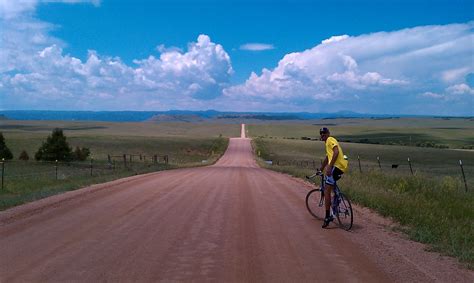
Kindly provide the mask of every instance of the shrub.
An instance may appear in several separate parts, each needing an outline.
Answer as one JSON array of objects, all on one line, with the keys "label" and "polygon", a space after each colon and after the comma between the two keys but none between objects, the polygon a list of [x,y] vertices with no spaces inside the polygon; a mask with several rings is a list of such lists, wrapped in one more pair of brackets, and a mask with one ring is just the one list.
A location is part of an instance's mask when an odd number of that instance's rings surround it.
[{"label": "shrub", "polygon": [[0,133],[0,159],[4,159],[9,160],[13,159],[13,155],[8,147],[6,146],[4,138],[2,133]]},{"label": "shrub", "polygon": [[431,141],[422,141],[424,142],[420,142],[416,143],[416,146],[420,147],[424,147],[433,148],[435,147],[435,143]]},{"label": "shrub", "polygon": [[71,161],[73,157],[72,150],[67,142],[62,130],[57,128],[53,130],[52,135],[48,136],[47,140],[42,145],[36,153],[35,158],[36,160],[51,161],[56,161],[54,160],[63,161]]},{"label": "shrub", "polygon": [[24,150],[23,150],[20,155],[19,158],[19,160],[27,161],[29,160],[29,156],[27,152]]},{"label": "shrub", "polygon": [[75,160],[82,161],[86,160],[89,156],[90,155],[90,151],[89,148],[84,148],[86,147],[81,148],[77,146],[76,147],[73,154],[73,159]]}]

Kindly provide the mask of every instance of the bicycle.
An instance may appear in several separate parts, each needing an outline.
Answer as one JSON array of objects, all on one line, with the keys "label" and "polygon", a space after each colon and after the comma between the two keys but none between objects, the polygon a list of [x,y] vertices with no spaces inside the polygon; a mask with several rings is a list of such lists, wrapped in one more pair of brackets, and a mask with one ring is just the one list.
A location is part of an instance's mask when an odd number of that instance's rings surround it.
[{"label": "bicycle", "polygon": [[[339,226],[343,229],[347,231],[351,229],[353,224],[353,213],[351,203],[349,199],[343,194],[339,188],[336,183],[333,190],[333,195],[331,203],[331,215],[338,220]],[[306,197],[306,206],[310,214],[316,218],[324,221],[325,215],[324,192],[325,183],[324,179],[324,175],[319,169],[316,173],[310,176],[306,176],[307,179],[312,179],[317,176],[321,176],[321,183],[320,187],[312,190],[307,193]]]}]

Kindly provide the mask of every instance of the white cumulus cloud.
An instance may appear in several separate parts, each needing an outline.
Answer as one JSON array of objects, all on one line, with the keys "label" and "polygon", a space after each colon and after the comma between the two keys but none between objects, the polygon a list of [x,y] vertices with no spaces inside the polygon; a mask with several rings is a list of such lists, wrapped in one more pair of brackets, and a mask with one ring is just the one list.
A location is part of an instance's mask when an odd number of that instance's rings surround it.
[{"label": "white cumulus cloud", "polygon": [[87,60],[83,62],[79,59],[72,56],[63,54],[63,50],[57,45],[53,45],[36,52],[29,63],[20,70],[16,69],[17,74],[13,75],[6,73],[2,74],[2,85],[0,91],[8,94],[5,98],[6,103],[20,103],[28,108],[33,107],[30,102],[38,103],[42,101],[50,105],[54,104],[62,108],[82,109],[80,108],[111,107],[115,109],[143,109],[144,102],[149,99],[162,102],[163,105],[180,107],[182,103],[188,106],[191,100],[197,105],[204,104],[205,100],[213,99],[221,95],[222,89],[228,85],[229,78],[233,71],[231,65],[229,57],[221,45],[213,43],[207,35],[200,35],[196,41],[189,44],[187,52],[170,51],[161,53],[159,59],[153,56],[140,60],[135,60],[135,66],[129,66],[116,57],[101,56],[94,51],[89,51]]},{"label": "white cumulus cloud", "polygon": [[[233,86],[224,90],[225,95],[236,104],[241,100],[243,105],[250,99],[268,105],[267,110],[282,110],[294,108],[309,111],[326,111],[351,110],[365,112],[396,113],[417,113],[427,98],[436,98],[438,93],[442,92],[447,88],[446,93],[470,93],[463,84],[468,74],[474,72],[473,56],[474,22],[437,26],[423,26],[390,32],[380,32],[355,36],[333,36],[310,49],[285,55],[274,69],[263,69],[261,74],[252,73],[243,84]],[[465,113],[473,112],[469,100],[465,101],[460,100],[450,108],[454,114],[457,108]],[[283,109],[275,109],[274,105],[282,105]],[[424,93],[421,100],[419,93]]]},{"label": "white cumulus cloud", "polygon": [[334,42],[338,42],[346,39],[350,37],[347,35],[342,35],[340,36],[333,36],[328,39],[323,40],[321,43],[324,44],[328,44]]},{"label": "white cumulus cloud", "polygon": [[424,92],[426,93],[422,93],[421,96],[425,97],[432,98],[440,99],[444,97],[442,94],[435,93],[431,92]]},{"label": "white cumulus cloud", "polygon": [[446,89],[446,92],[451,94],[458,95],[466,94],[470,95],[474,95],[474,89],[469,86],[469,85],[462,83],[463,84],[458,84],[450,86]]},{"label": "white cumulus cloud", "polygon": [[128,66],[118,57],[102,55],[90,49],[87,59],[83,61],[63,51],[64,42],[50,35],[55,26],[35,18],[32,13],[41,2],[88,3],[99,5],[100,1],[65,0],[33,1],[19,1],[17,6],[11,1],[0,0],[0,22],[2,27],[0,53],[0,109],[149,109],[155,107],[166,108],[198,108],[206,105],[207,101],[220,96],[223,88],[229,86],[229,79],[233,72],[230,58],[222,46],[212,42],[208,35],[199,35],[196,42],[189,43],[186,51],[176,48],[167,48],[162,45],[158,46],[159,57],[151,55],[147,58],[134,60],[134,64]]},{"label": "white cumulus cloud", "polygon": [[456,104],[462,103],[467,109],[463,112],[451,112],[450,115],[474,115],[474,89],[467,84],[462,83],[448,86],[445,90],[438,93],[430,92],[426,92],[419,95],[420,97],[429,99],[429,101],[425,101],[425,106],[432,107],[435,105],[439,107],[445,107],[446,109],[450,109],[454,111],[458,111],[456,108]]},{"label": "white cumulus cloud", "polygon": [[240,46],[241,51],[242,50],[251,51],[262,51],[275,49],[274,45],[270,44],[258,43],[247,43]]}]

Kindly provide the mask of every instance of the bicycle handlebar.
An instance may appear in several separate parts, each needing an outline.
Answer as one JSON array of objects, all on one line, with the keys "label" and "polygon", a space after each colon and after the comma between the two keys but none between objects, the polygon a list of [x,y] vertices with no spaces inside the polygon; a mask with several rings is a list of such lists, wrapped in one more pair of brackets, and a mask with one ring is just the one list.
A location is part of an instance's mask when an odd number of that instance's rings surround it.
[{"label": "bicycle handlebar", "polygon": [[316,173],[310,176],[306,176],[307,179],[312,179],[317,176],[322,176],[324,175],[322,171],[321,170],[317,170]]}]

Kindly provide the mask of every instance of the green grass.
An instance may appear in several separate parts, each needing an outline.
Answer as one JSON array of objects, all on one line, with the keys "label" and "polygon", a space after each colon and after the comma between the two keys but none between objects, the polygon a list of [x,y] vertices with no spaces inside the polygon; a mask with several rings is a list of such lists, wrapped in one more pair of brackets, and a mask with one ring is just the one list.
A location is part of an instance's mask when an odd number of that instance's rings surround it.
[{"label": "green grass", "polygon": [[[240,125],[235,125],[176,123],[155,124],[151,123],[114,123],[92,122],[28,121],[2,121],[0,128],[5,138],[7,145],[14,154],[14,160],[5,162],[5,172],[4,189],[0,191],[0,210],[55,194],[83,187],[92,184],[104,182],[133,175],[182,167],[188,167],[208,165],[214,163],[226,150],[228,143],[228,137],[240,135]],[[77,146],[90,148],[93,159],[93,175],[90,174],[90,161],[71,164],[60,163],[58,167],[58,179],[56,179],[55,163],[37,162],[32,160],[36,151],[52,130],[57,127],[63,128],[68,141],[73,148]],[[16,160],[22,150],[26,150],[30,157],[30,161],[26,162]],[[123,161],[122,154],[135,154],[131,165],[128,156],[126,167]],[[155,154],[160,157],[160,164],[153,164],[152,158]],[[108,163],[108,155],[112,155],[112,160],[115,164],[115,171]],[[163,155],[169,157],[169,164],[164,164]],[[142,154],[142,161],[138,156]]]},{"label": "green grass", "polygon": [[365,174],[355,173],[350,174],[343,184],[345,190],[355,202],[374,209],[382,215],[391,217],[400,223],[410,238],[430,245],[434,251],[438,251],[451,256],[455,256],[472,268],[474,268],[474,192],[464,192],[462,183],[457,179],[448,175],[438,182],[429,178],[416,176],[405,178],[383,174],[379,172],[369,172]]},{"label": "green grass", "polygon": [[256,124],[248,125],[248,132],[251,137],[258,137],[290,139],[300,139],[304,137],[319,138],[318,130],[324,126],[328,127],[333,135],[339,138],[340,141],[348,141],[375,144],[396,145],[427,146],[432,145],[438,147],[461,148],[474,148],[474,139],[472,135],[474,131],[474,118],[404,118],[382,119],[356,118],[354,119],[325,119],[306,121],[302,121],[298,123],[286,123]]},{"label": "green grass", "polygon": [[[397,175],[407,176],[411,175],[410,168],[407,159],[410,158],[412,168],[415,174],[429,176],[430,178],[439,179],[449,175],[459,179],[462,178],[459,160],[463,160],[463,167],[469,187],[474,190],[474,151],[437,149],[435,148],[424,148],[401,146],[373,145],[369,144],[347,143],[340,143],[344,153],[349,157],[349,161],[352,171],[359,171],[358,160],[358,156],[360,158],[361,168],[364,173],[370,170],[381,170],[386,173]],[[267,160],[271,160],[281,165],[288,164],[289,161],[309,161],[311,166],[313,159],[318,167],[325,155],[323,142],[319,141],[296,140],[276,138],[256,138],[254,140],[261,153],[261,157]],[[379,168],[377,157],[379,158],[382,169]],[[399,165],[395,170],[391,165]]]},{"label": "green grass", "polygon": [[48,163],[18,162],[10,162],[6,164],[6,172],[4,188],[0,193],[0,210],[60,193],[73,190],[93,184],[101,183],[134,175],[175,168],[174,166],[164,164],[150,165],[136,165],[126,169],[124,168],[109,169],[103,164],[94,164],[91,176],[90,169],[86,163],[82,166],[74,165],[59,164],[58,169],[58,180],[56,177],[55,164]]},{"label": "green grass", "polygon": [[[469,268],[474,269],[474,169],[474,156],[473,152],[399,146],[342,143],[343,151],[350,156],[360,155],[368,160],[362,159],[362,175],[358,170],[357,158],[350,159],[350,170],[341,180],[339,184],[354,202],[373,209],[385,216],[391,217],[399,223],[401,228],[411,239],[428,244],[434,250],[457,258]],[[260,161],[261,166],[303,178],[314,171],[312,160],[318,168],[319,161],[324,155],[323,142],[272,138],[258,138],[253,140],[255,151],[260,153],[261,160],[273,160],[273,166]],[[414,160],[415,176],[411,175],[407,165],[403,168],[391,169],[391,164],[403,162],[408,154]],[[461,157],[464,161],[470,189],[466,194],[462,180],[460,170],[456,160]],[[376,156],[382,156],[382,171],[378,167]]]}]

